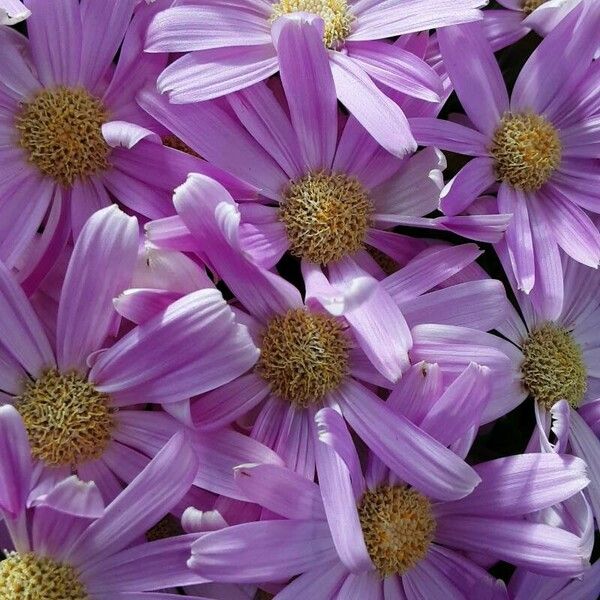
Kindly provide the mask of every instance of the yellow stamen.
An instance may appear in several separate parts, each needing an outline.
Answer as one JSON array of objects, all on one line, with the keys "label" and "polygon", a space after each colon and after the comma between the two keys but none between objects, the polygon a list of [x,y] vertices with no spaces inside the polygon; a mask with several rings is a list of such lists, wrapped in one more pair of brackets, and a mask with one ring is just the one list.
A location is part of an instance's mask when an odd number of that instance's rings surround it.
[{"label": "yellow stamen", "polygon": [[107,121],[107,112],[101,101],[82,88],[59,87],[54,89],[45,89],[37,94],[31,101],[24,104],[15,121],[15,126],[19,135],[19,144],[27,152],[29,161],[41,171],[65,187],[71,186],[77,179],[84,179],[94,174],[109,168],[109,159],[110,147],[106,144],[100,127]]},{"label": "yellow stamen", "polygon": [[358,508],[359,516],[365,542],[372,561],[383,578],[395,574],[402,575],[415,566],[425,557],[434,536],[436,525],[430,502],[427,498],[415,490],[400,486],[382,486],[364,493]]},{"label": "yellow stamen", "polygon": [[61,564],[48,557],[42,557],[32,553],[16,554],[11,552],[6,559],[0,562],[0,600],[90,600],[85,587],[81,582],[74,568],[67,564]]},{"label": "yellow stamen", "polygon": [[75,465],[101,456],[110,440],[113,428],[113,417],[108,406],[108,396],[97,391],[91,383],[77,373],[62,374],[55,370],[49,370],[36,380],[27,382],[23,394],[16,399],[16,407],[23,419],[27,430],[33,456],[51,465]]},{"label": "yellow stamen", "polygon": [[522,382],[533,398],[548,409],[561,399],[567,400],[572,407],[577,408],[583,399],[587,388],[587,372],[581,348],[568,330],[552,323],[546,323],[531,332],[521,347],[525,358],[521,366]]},{"label": "yellow stamen", "polygon": [[353,21],[355,17],[351,14],[346,0],[282,0],[273,5],[271,21],[275,20],[283,15],[298,12],[305,12],[319,15],[323,19],[325,26],[323,42],[329,48],[334,48],[343,43],[346,38],[350,35]]},{"label": "yellow stamen", "polygon": [[276,316],[269,322],[262,341],[261,354],[255,370],[270,386],[275,395],[299,407],[307,407],[319,401],[329,392],[337,388],[341,383],[348,370],[349,345],[341,324],[334,318],[326,315],[308,312],[301,309],[289,310],[285,315]]},{"label": "yellow stamen", "polygon": [[551,123],[542,116],[531,113],[513,114],[507,113],[503,117],[495,133],[490,150],[492,156],[495,160],[496,175],[499,180],[526,191],[536,191],[546,183],[560,163],[562,154],[562,145],[557,131]]},{"label": "yellow stamen", "polygon": [[373,208],[366,192],[358,180],[343,174],[318,173],[311,173],[292,183],[285,193],[279,212],[280,219],[285,225],[290,246],[290,252],[295,256],[315,263],[326,264],[363,249],[365,238]]}]

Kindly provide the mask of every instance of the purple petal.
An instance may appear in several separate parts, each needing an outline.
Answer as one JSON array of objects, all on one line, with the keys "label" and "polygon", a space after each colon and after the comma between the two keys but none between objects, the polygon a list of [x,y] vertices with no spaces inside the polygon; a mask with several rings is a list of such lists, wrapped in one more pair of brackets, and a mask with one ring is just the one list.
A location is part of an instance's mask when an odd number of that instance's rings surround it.
[{"label": "purple petal", "polygon": [[478,157],[467,163],[450,182],[449,181],[442,191],[440,201],[440,206],[443,213],[447,215],[456,215],[463,212],[472,204],[475,199],[486,191],[496,180],[493,159],[487,157]]},{"label": "purple petal", "polygon": [[419,426],[441,443],[448,446],[455,442],[472,428],[477,428],[480,424],[482,413],[489,400],[490,380],[490,369],[471,362],[468,367],[452,382],[424,417]]},{"label": "purple petal", "polygon": [[154,17],[148,29],[145,50],[149,52],[185,52],[236,46],[264,45],[271,42],[270,30],[266,15],[257,14],[255,11],[243,8],[223,2],[221,5],[214,6],[176,6],[160,12]]},{"label": "purple petal", "polygon": [[222,430],[214,433],[199,432],[194,441],[194,446],[200,465],[195,481],[197,486],[212,492],[245,501],[247,499],[234,480],[234,469],[240,465],[251,463],[256,464],[271,464],[283,467],[283,461],[278,454],[254,439],[231,430]]},{"label": "purple petal", "polygon": [[[309,170],[329,169],[333,160],[337,139],[337,110],[336,93],[326,50],[323,44],[323,22],[321,18],[303,13],[291,13],[290,15],[278,18],[273,25],[273,35],[279,58],[281,79],[287,99],[292,124],[297,135],[305,165]],[[302,56],[303,60],[298,60],[298,56]]]},{"label": "purple petal", "polygon": [[222,582],[249,583],[258,583],[266,581],[281,581],[322,565],[324,562],[333,560],[336,556],[327,524],[323,521],[285,520],[281,521],[267,521],[238,525],[204,535],[192,545],[192,556],[188,563],[189,567],[206,578]]},{"label": "purple petal", "polygon": [[438,246],[427,249],[415,257],[405,266],[384,280],[383,285],[399,306],[408,305],[416,298],[433,289],[463,270],[480,256],[483,252],[474,244],[463,244],[455,246]]},{"label": "purple petal", "polygon": [[252,264],[239,252],[239,230],[240,214],[232,198],[220,184],[202,175],[192,174],[185,183],[176,190],[174,201],[176,208],[183,220],[208,256],[219,274],[225,281],[243,305],[255,316],[264,323],[274,314],[286,312],[289,308],[302,306],[302,301],[298,290],[285,280],[261,267]]},{"label": "purple petal", "polygon": [[582,551],[580,537],[559,528],[522,520],[477,516],[448,515],[437,519],[436,542],[466,551],[483,553],[544,575],[561,576],[577,576],[582,574],[587,566],[587,560]]},{"label": "purple petal", "polygon": [[356,27],[348,39],[356,40],[380,39],[414,32],[418,32],[481,19],[481,12],[475,9],[482,7],[486,2],[480,0],[464,0],[458,7],[455,3],[444,0],[412,0],[409,6],[395,0],[387,2],[382,2],[370,0],[360,0],[353,3],[353,11],[358,17]]},{"label": "purple petal", "polygon": [[127,546],[139,536],[143,534],[167,513],[185,494],[191,486],[197,469],[198,462],[190,444],[182,434],[176,434],[129,485],[106,509],[103,515],[90,526],[77,541],[70,552],[71,560],[84,572],[108,554],[115,554]]},{"label": "purple petal", "polygon": [[[327,407],[318,411],[315,416],[315,421],[317,425],[318,436],[318,440],[327,445],[341,458],[349,472],[350,478],[354,492],[355,499],[359,499],[366,490],[366,485],[363,476],[360,461],[356,447],[345,422],[340,413],[336,410]],[[331,396],[335,397],[335,393]]]},{"label": "purple petal", "polygon": [[289,469],[275,464],[248,464],[235,467],[235,479],[238,486],[249,501],[259,504],[273,512],[289,519],[312,520],[325,520],[325,513],[319,487],[311,481]]},{"label": "purple petal", "polygon": [[486,280],[467,282],[451,286],[447,288],[427,293],[406,303],[401,308],[410,327],[424,323],[435,323],[469,327],[485,331],[493,329],[503,321],[507,314],[508,304],[504,287],[500,281]]},{"label": "purple petal", "polygon": [[191,409],[193,423],[200,430],[215,430],[232,423],[246,414],[263,400],[271,392],[268,384],[256,374],[251,373],[238,378],[206,394],[195,400]]},{"label": "purple petal", "polygon": [[[403,370],[409,365],[407,353],[412,343],[411,335],[401,311],[391,297],[381,285],[375,285],[373,293],[358,306],[350,307],[344,312],[344,316],[349,323],[358,342],[375,367],[387,378],[393,382],[399,379]],[[373,279],[351,259],[347,258],[329,266],[331,282],[338,288],[349,288],[355,280]]]},{"label": "purple petal", "polygon": [[252,135],[277,161],[280,166],[291,179],[299,178],[303,172],[298,140],[289,118],[284,109],[273,93],[266,84],[258,83],[237,93],[228,96],[229,103],[244,126]]},{"label": "purple petal", "polygon": [[583,461],[572,456],[555,454],[541,454],[534,453],[519,455],[498,459],[477,465],[475,469],[483,480],[471,495],[459,501],[440,505],[436,510],[443,514],[488,515],[492,514],[497,517],[515,517],[547,508],[569,498],[588,485],[587,468]]},{"label": "purple petal", "polygon": [[31,11],[24,6],[19,0],[3,0],[0,3],[0,25],[13,25],[27,18],[31,15]]},{"label": "purple petal", "polygon": [[325,598],[328,600],[332,600],[339,597],[339,590],[343,582],[347,575],[347,570],[343,564],[337,559],[336,561],[322,565],[303,574],[296,578],[277,594],[277,600],[296,600],[299,598]]},{"label": "purple petal", "polygon": [[470,23],[439,30],[437,34],[445,66],[463,106],[470,119],[481,132],[491,138],[504,113],[508,111],[509,101],[505,83],[491,47],[485,37],[484,29],[482,23]]},{"label": "purple petal", "polygon": [[530,199],[528,194],[506,184],[501,184],[498,194],[498,208],[500,212],[514,215],[506,231],[506,243],[513,270],[519,288],[528,294],[533,287],[535,279],[534,251],[532,237],[532,230],[528,207]]},{"label": "purple petal", "polygon": [[471,156],[485,156],[489,154],[488,148],[489,142],[488,138],[477,130],[451,121],[423,117],[409,119],[411,130],[419,144],[425,146],[435,146],[448,151]]},{"label": "purple petal", "polygon": [[[189,569],[186,564],[191,552],[191,546],[198,536],[194,534],[177,536],[148,543],[144,543],[122,551],[99,562],[82,575],[88,594],[102,594],[145,591],[155,589],[161,589],[205,583],[205,580]],[[147,596],[142,593],[142,600]]]},{"label": "purple petal", "polygon": [[[349,111],[374,138],[382,147],[395,156],[402,157],[416,150],[416,143],[411,133],[406,117],[401,109],[377,87],[369,77],[353,59],[341,53],[332,51],[329,55],[330,63],[338,99],[344,104]],[[391,122],[394,126],[390,127]]]},{"label": "purple petal", "polygon": [[[57,320],[57,356],[59,368],[63,370],[77,369],[85,372],[88,354],[99,349],[113,326],[115,315],[112,300],[130,284],[137,257],[138,243],[138,227],[136,218],[125,215],[114,205],[95,213],[83,228],[73,251],[62,289]],[[101,272],[104,276],[99,278]]]},{"label": "purple petal", "polygon": [[220,97],[264,80],[279,71],[279,64],[273,44],[269,43],[264,45],[242,47],[229,47],[205,50],[187,54],[167,67],[158,79],[158,88],[161,93],[167,93],[171,102],[178,103],[200,102]]},{"label": "purple petal", "polygon": [[238,324],[231,309],[217,290],[205,289],[186,296],[175,302],[164,311],[136,328],[120,340],[97,359],[90,373],[90,380],[94,381],[98,390],[110,394],[117,405],[136,404],[141,397],[146,402],[176,402],[213,389],[235,379],[253,365],[256,360],[258,352],[244,326]]},{"label": "purple petal", "polygon": [[381,41],[373,41],[369,42],[355,42],[347,45],[348,55],[356,61],[372,78],[380,83],[409,96],[432,102],[439,102],[443,91],[440,78],[432,68],[420,58],[396,45]]},{"label": "purple petal", "polygon": [[31,10],[32,14],[27,23],[27,27],[33,60],[41,81],[47,88],[58,85],[75,86],[79,83],[82,40],[81,10],[78,0],[64,0],[60,2],[48,2],[44,0],[28,0],[27,6]]},{"label": "purple petal", "polygon": [[531,202],[529,206],[532,239],[534,248],[535,268],[535,280],[536,284],[531,292],[530,298],[540,319],[556,320],[560,314],[564,296],[564,286],[561,266],[562,262],[558,246],[547,223],[547,210],[544,203],[537,198],[530,198]]},{"label": "purple petal", "polygon": [[10,343],[7,349],[10,353],[31,375],[36,376],[46,369],[52,367],[55,363],[52,351],[43,328],[28,299],[15,280],[13,275],[0,261],[0,340]]},{"label": "purple petal", "polygon": [[394,413],[387,405],[366,388],[349,379],[340,390],[340,394],[343,398],[342,411],[352,428],[395,474],[424,493],[434,498],[447,500],[461,498],[472,492],[480,480],[473,470],[456,455],[402,416]]},{"label": "purple petal", "polygon": [[350,476],[350,472],[344,461],[331,446],[322,442],[315,436],[315,452],[317,471],[325,511],[335,546],[341,560],[351,572],[358,573],[374,569],[365,544],[358,513],[355,496]]},{"label": "purple petal", "polygon": [[14,407],[9,405],[0,407],[0,453],[3,458],[0,464],[0,510],[5,513],[11,518],[15,518],[25,509],[27,497],[29,493],[32,470],[32,464],[28,436],[20,416]]},{"label": "purple petal", "polygon": [[137,0],[105,0],[99,3],[92,0],[88,0],[81,3],[82,42],[81,57],[81,72],[80,83],[89,88],[95,88],[98,83],[111,65],[114,57],[122,43],[133,13]]},{"label": "purple petal", "polygon": [[586,461],[589,471],[590,483],[585,492],[588,497],[597,521],[600,519],[600,441],[591,429],[579,414],[575,411],[570,411],[571,423],[570,442],[574,452],[584,460]]}]

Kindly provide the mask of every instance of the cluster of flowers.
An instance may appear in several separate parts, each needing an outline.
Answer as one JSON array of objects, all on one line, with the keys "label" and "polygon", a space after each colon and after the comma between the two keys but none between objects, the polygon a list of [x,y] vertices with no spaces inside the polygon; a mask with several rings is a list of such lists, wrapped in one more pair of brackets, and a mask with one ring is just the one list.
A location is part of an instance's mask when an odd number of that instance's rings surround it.
[{"label": "cluster of flowers", "polygon": [[[600,592],[600,562],[592,558],[600,508],[600,62],[600,2],[596,0],[502,0],[493,8],[484,0],[15,0],[0,0],[0,549],[0,600],[166,600],[174,598],[312,600],[594,600]],[[505,57],[528,55],[510,92],[494,52],[516,45]],[[504,434],[524,439],[515,455],[492,434],[502,425]],[[446,177],[446,156],[462,166]]]}]

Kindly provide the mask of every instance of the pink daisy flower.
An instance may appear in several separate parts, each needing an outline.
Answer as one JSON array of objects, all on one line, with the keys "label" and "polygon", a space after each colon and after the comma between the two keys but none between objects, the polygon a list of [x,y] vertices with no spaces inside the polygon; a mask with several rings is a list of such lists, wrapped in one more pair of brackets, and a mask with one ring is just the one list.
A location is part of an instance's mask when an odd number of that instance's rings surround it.
[{"label": "pink daisy flower", "polygon": [[172,438],[141,471],[129,485],[105,509],[101,495],[93,483],[84,483],[73,476],[63,480],[41,497],[33,507],[27,507],[27,497],[33,470],[26,430],[16,410],[8,405],[0,409],[0,438],[3,459],[0,465],[0,512],[10,533],[12,543],[5,559],[0,562],[0,589],[6,598],[59,598],[63,600],[104,600],[128,597],[152,600],[176,598],[170,594],[151,593],[165,588],[202,582],[203,578],[194,574],[186,565],[192,541],[197,538],[196,533],[145,543],[139,540],[187,493],[199,464],[192,448],[181,433]]},{"label": "pink daisy flower", "polygon": [[416,137],[420,142],[474,157],[442,191],[441,210],[447,214],[456,215],[465,212],[477,197],[498,182],[498,211],[514,214],[506,233],[512,270],[520,288],[529,294],[536,285],[543,288],[553,285],[552,277],[560,267],[559,247],[581,263],[597,268],[600,261],[600,233],[587,212],[599,211],[596,158],[598,154],[598,67],[591,63],[597,44],[596,32],[600,24],[600,4],[584,4],[573,10],[533,53],[519,75],[510,101],[501,73],[480,24],[469,24],[441,30],[437,34],[446,67],[471,123],[464,124],[428,119],[413,119],[411,124]]},{"label": "pink daisy flower", "polygon": [[[31,484],[31,500],[41,494],[58,479],[75,471],[82,479],[95,481],[102,495],[110,501],[121,488],[120,481],[130,481],[160,448],[167,437],[181,427],[165,413],[138,410],[139,403],[172,405],[177,415],[189,397],[211,390],[241,375],[256,362],[257,351],[245,327],[236,323],[232,311],[215,287],[198,290],[185,296],[154,317],[112,343],[120,322],[113,308],[113,298],[130,284],[138,252],[138,227],[135,218],[126,216],[114,206],[96,212],[84,227],[73,250],[60,296],[54,339],[51,344],[40,320],[25,294],[5,267],[0,265],[0,403],[14,405],[25,422],[34,458],[34,478]],[[240,445],[241,434],[223,434],[221,444]],[[206,437],[194,442],[205,451],[215,443]]]},{"label": "pink daisy flower", "polygon": [[[465,0],[459,6],[446,0],[387,0],[383,2],[368,0],[280,0],[244,0],[233,3],[218,0],[182,2],[156,16],[148,31],[146,50],[152,52],[191,52],[167,67],[158,80],[159,90],[176,103],[196,102],[211,99],[246,88],[278,72],[283,54],[293,49],[282,47],[280,36],[287,20],[310,20],[317,25],[321,46],[327,50],[325,62],[335,82],[334,94],[381,145],[394,154],[402,156],[416,147],[402,111],[379,90],[376,84],[380,82],[409,95],[436,102],[441,91],[439,80],[426,64],[398,46],[387,43],[385,38],[481,19],[480,7],[486,4],[486,0]],[[313,54],[304,54],[306,62],[314,61]]]},{"label": "pink daisy flower", "polygon": [[[238,484],[248,497],[282,519],[241,524],[206,534],[193,543],[189,567],[209,580],[247,582],[282,581],[300,575],[274,597],[279,600],[307,597],[323,600],[342,598],[386,599],[449,598],[507,598],[502,586],[463,554],[467,552],[482,553],[526,567],[541,574],[575,576],[584,572],[589,556],[579,537],[563,529],[526,520],[523,516],[574,496],[587,484],[585,464],[578,458],[553,454],[524,454],[482,463],[475,467],[483,481],[469,496],[452,502],[442,502],[415,486],[410,488],[396,473],[380,468],[377,460],[370,460],[364,474],[351,437],[338,411],[326,407],[317,413],[316,459],[319,469],[319,486],[291,471],[271,465],[241,465],[236,471]],[[438,430],[453,429],[462,416],[430,415]]]},{"label": "pink daisy flower", "polygon": [[[135,96],[139,89],[153,81],[165,64],[165,57],[142,53],[142,39],[151,15],[165,4],[164,0],[151,6],[143,4],[134,12],[138,0],[91,0],[81,3],[75,0],[29,0],[26,4],[34,14],[27,20],[28,38],[5,26],[0,29],[0,46],[4,67],[0,76],[0,161],[4,170],[0,188],[0,259],[9,267],[15,266],[43,223],[44,229],[38,260],[51,266],[72,232],[75,238],[90,215],[95,211],[111,204],[114,198],[136,213],[149,218],[157,218],[173,213],[170,198],[173,189],[191,169],[183,164],[181,154],[161,145],[159,137],[148,129],[155,123],[136,105]],[[111,62],[120,49],[119,61],[116,66]]]},{"label": "pink daisy flower", "polygon": [[[512,343],[510,380],[519,380],[522,390],[514,390],[512,397],[508,397],[506,411],[529,395],[533,399],[538,427],[532,441],[532,447],[554,448],[560,452],[570,452],[582,458],[589,465],[591,482],[585,493],[592,507],[596,520],[600,522],[600,440],[593,428],[600,418],[600,336],[597,332],[600,321],[600,281],[596,273],[569,259],[564,259],[562,268],[554,279],[564,285],[563,304],[557,306],[548,293],[548,303],[540,309],[527,296],[518,290],[512,280],[521,315],[511,306],[507,321],[496,330]],[[501,245],[499,252],[506,265],[509,261],[505,246]]]}]

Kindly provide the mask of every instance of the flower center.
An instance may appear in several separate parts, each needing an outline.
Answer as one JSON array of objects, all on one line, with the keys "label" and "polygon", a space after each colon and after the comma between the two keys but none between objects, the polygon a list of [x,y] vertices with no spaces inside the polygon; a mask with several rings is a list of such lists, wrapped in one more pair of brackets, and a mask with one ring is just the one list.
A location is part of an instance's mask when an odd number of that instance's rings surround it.
[{"label": "flower center", "polygon": [[32,101],[24,104],[15,121],[21,147],[28,153],[30,162],[42,172],[64,186],[70,186],[78,179],[90,176],[109,167],[108,159],[110,150],[103,137],[101,127],[107,120],[107,112],[101,101],[82,88],[59,87],[54,89],[46,89],[37,94]]},{"label": "flower center", "polygon": [[524,385],[534,399],[547,408],[551,408],[559,400],[566,399],[573,408],[578,407],[587,389],[587,371],[580,346],[576,343],[572,335],[568,330],[551,323],[546,323],[529,334],[522,347],[524,358],[521,368],[522,380]]},{"label": "flower center", "polygon": [[373,208],[366,192],[357,179],[341,174],[332,174],[318,172],[309,174],[293,182],[286,191],[279,212],[279,217],[286,227],[291,253],[295,256],[315,263],[326,264],[362,249]]},{"label": "flower center", "polygon": [[529,15],[548,0],[524,0],[522,7],[523,12]]},{"label": "flower center", "polygon": [[283,0],[273,5],[273,13],[271,19],[271,23],[283,15],[296,12],[305,12],[319,15],[324,21],[325,27],[323,40],[325,45],[329,48],[334,48],[340,45],[350,35],[352,23],[355,17],[351,14],[346,0]]},{"label": "flower center", "polygon": [[75,465],[101,456],[111,438],[114,422],[108,403],[108,396],[97,391],[89,381],[77,373],[62,374],[55,370],[50,370],[34,381],[28,381],[23,394],[16,399],[16,407],[22,417],[27,430],[33,456],[51,465]]},{"label": "flower center", "polygon": [[424,558],[433,539],[436,524],[429,500],[416,490],[401,486],[382,486],[364,493],[358,508],[359,516],[365,542],[371,559],[381,575],[385,577],[395,574],[403,574],[412,568]]},{"label": "flower center", "polygon": [[0,562],[0,600],[90,600],[85,587],[80,581],[77,574],[72,566],[56,562],[50,558],[37,556],[33,553],[10,553],[6,559]]},{"label": "flower center", "polygon": [[183,534],[184,531],[179,520],[171,514],[168,514],[146,532],[146,538],[148,542],[175,537]]},{"label": "flower center", "polygon": [[341,383],[348,370],[349,345],[341,324],[335,319],[329,316],[316,313],[310,313],[301,309],[293,309],[283,315],[275,316],[268,324],[262,341],[261,354],[256,367],[257,373],[269,383],[274,394],[296,406],[305,408],[319,401],[329,392],[337,388]]},{"label": "flower center", "polygon": [[272,600],[274,597],[274,595],[265,591],[261,589],[258,589],[256,593],[253,600]]},{"label": "flower center", "polygon": [[542,116],[531,113],[512,114],[507,112],[503,117],[494,135],[490,151],[494,159],[497,178],[515,187],[528,191],[535,191],[542,187],[548,180],[560,163],[562,152],[562,147],[558,133],[554,126]]}]

